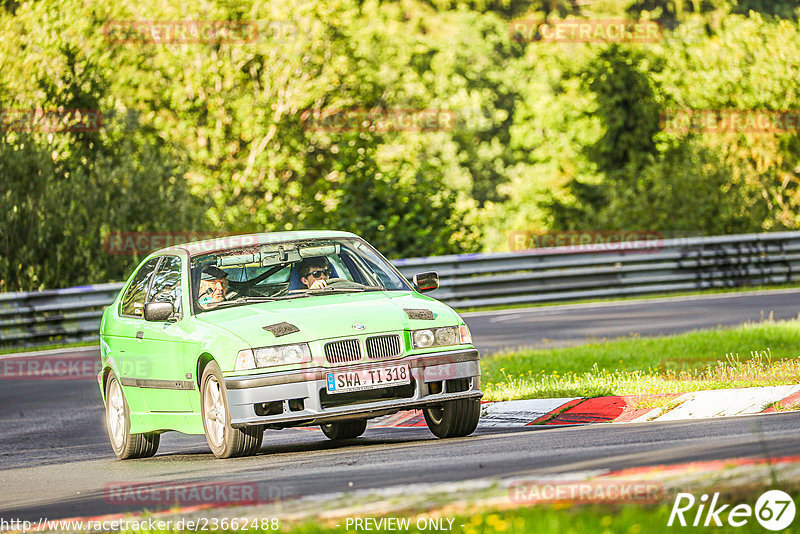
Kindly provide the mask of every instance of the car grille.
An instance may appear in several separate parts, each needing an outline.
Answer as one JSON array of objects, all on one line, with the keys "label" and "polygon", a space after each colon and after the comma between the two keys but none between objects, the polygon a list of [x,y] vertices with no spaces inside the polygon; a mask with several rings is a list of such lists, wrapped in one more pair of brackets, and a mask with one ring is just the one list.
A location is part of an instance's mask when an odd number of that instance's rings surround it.
[{"label": "car grille", "polygon": [[386,358],[400,355],[402,351],[401,347],[400,336],[396,334],[391,335],[386,335],[370,337],[366,339],[366,348],[368,357],[373,359],[380,358]]},{"label": "car grille", "polygon": [[328,362],[334,364],[355,361],[362,359],[360,343],[357,339],[348,339],[346,340],[336,341],[328,343],[324,346],[325,357]]}]

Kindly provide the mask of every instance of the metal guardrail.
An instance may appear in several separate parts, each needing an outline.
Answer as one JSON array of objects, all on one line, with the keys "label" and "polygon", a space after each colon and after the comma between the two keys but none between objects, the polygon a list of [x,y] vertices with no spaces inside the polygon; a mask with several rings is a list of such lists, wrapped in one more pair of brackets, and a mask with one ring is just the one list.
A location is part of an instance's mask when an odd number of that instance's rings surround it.
[{"label": "metal guardrail", "polygon": [[440,278],[440,289],[428,294],[457,308],[492,306],[630,296],[646,294],[758,285],[789,284],[800,279],[800,232],[783,232],[665,240],[535,249],[508,253],[457,255],[396,260],[395,264],[405,276],[424,270],[438,271]]},{"label": "metal guardrail", "polygon": [[[606,244],[601,246],[593,245],[546,248],[504,253],[480,253],[394,260],[394,265],[410,280],[416,272],[436,270],[440,277],[440,289],[427,294],[457,308],[564,301],[594,298],[609,298],[702,289],[795,283],[800,277],[800,231]],[[56,290],[0,294],[0,347],[33,346],[56,342],[86,341],[96,339],[102,310],[114,299],[123,284],[113,283]]]},{"label": "metal guardrail", "polygon": [[122,287],[122,282],[98,285],[82,286],[64,289],[33,292],[0,293],[0,348],[20,346],[32,346],[57,342],[59,343],[97,339],[102,309],[112,302]]}]

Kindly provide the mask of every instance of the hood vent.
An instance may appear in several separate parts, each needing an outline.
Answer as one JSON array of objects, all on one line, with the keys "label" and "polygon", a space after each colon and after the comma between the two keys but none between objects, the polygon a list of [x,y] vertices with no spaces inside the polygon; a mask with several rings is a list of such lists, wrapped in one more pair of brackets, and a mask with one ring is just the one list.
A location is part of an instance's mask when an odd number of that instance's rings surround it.
[{"label": "hood vent", "polygon": [[433,320],[435,319],[434,315],[432,311],[427,309],[404,309],[409,319],[424,320]]},{"label": "hood vent", "polygon": [[292,324],[287,322],[282,322],[262,327],[263,329],[274,334],[275,337],[279,337],[301,331],[299,329],[299,328]]}]

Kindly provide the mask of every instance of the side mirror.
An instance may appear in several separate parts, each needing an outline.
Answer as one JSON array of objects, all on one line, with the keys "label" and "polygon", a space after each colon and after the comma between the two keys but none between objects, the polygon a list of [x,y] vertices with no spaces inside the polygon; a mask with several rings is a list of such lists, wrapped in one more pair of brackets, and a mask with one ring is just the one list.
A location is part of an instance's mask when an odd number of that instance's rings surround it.
[{"label": "side mirror", "polygon": [[173,305],[168,302],[150,302],[145,305],[144,312],[144,317],[146,321],[153,321],[160,322],[167,321],[173,314]]},{"label": "side mirror", "polygon": [[419,292],[425,292],[434,290],[439,288],[439,281],[438,274],[433,271],[420,273],[413,275],[413,283]]}]

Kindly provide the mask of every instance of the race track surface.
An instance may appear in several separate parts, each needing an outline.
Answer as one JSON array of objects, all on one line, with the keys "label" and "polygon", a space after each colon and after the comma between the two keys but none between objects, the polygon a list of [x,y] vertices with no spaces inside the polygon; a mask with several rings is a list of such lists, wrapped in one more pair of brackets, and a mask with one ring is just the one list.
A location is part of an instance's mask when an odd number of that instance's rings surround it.
[{"label": "race track surface", "polygon": [[[218,460],[211,455],[203,437],[167,433],[155,458],[119,462],[112,454],[102,423],[102,409],[95,383],[65,382],[51,394],[41,394],[41,383],[18,383],[20,394],[39,392],[24,409],[0,411],[0,422],[5,430],[0,447],[2,489],[0,516],[32,521],[143,510],[142,503],[117,503],[105,490],[112,485],[211,482],[254,482],[261,492],[284,497],[303,497],[372,488],[459,481],[489,477],[528,479],[561,473],[748,457],[794,456],[800,448],[800,413],[795,412],[758,416],[664,423],[616,425],[591,425],[556,428],[540,426],[510,429],[485,428],[466,438],[438,440],[425,428],[368,429],[362,438],[334,444],[316,430],[267,431],[259,455],[250,458]],[[150,506],[151,511],[169,506]]]},{"label": "race track surface", "polygon": [[[105,490],[112,484],[207,482],[250,482],[286,497],[304,497],[335,492],[476,479],[488,477],[525,478],[587,470],[610,469],[732,458],[790,456],[800,451],[800,412],[720,419],[620,425],[588,425],[567,427],[481,428],[471,437],[439,441],[425,428],[370,429],[359,439],[334,444],[316,430],[267,431],[260,453],[252,458],[217,460],[210,453],[203,437],[165,433],[155,458],[122,462],[114,457],[105,434],[102,403],[95,380],[0,380],[0,517],[36,521],[45,516],[49,519],[143,510],[141,503],[124,505],[110,501]],[[776,319],[796,317],[800,306],[800,291],[793,291],[581,306],[563,306],[465,315],[478,346],[484,352],[520,346],[542,346],[542,337],[552,340],[551,346],[634,333],[652,335],[735,324],[773,314]],[[93,347],[66,352],[75,355],[97,352]]]}]

